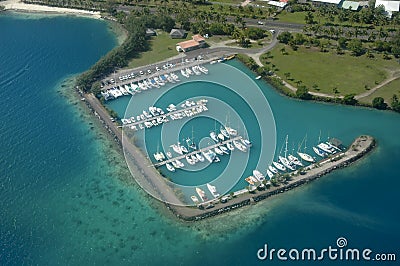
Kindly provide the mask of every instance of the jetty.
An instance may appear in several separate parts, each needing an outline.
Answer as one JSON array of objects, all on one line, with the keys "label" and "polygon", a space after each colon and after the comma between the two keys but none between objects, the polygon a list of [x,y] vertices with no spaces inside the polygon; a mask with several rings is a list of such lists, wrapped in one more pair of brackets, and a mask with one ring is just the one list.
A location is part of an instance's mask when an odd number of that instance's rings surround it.
[{"label": "jetty", "polygon": [[158,167],[177,160],[183,159],[187,156],[189,156],[194,155],[198,153],[205,152],[214,148],[224,145],[228,143],[232,143],[234,141],[243,139],[242,138],[242,136],[236,136],[238,137],[231,138],[227,140],[219,142],[209,146],[187,153],[184,154],[158,163],[156,163],[152,166]]}]

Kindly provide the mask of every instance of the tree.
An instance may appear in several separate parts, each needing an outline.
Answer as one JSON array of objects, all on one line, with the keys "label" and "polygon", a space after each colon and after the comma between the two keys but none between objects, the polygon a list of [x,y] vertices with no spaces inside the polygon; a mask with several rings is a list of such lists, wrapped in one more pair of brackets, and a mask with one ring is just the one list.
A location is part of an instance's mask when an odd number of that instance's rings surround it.
[{"label": "tree", "polygon": [[372,106],[377,109],[381,110],[385,110],[387,108],[387,104],[385,103],[383,98],[381,97],[375,97],[372,102]]},{"label": "tree", "polygon": [[284,75],[287,80],[289,80],[291,73],[289,72],[285,72]]},{"label": "tree", "polygon": [[308,24],[313,24],[315,23],[313,14],[309,11],[309,13],[308,11],[305,17],[305,23]]},{"label": "tree", "polygon": [[293,37],[291,33],[287,31],[283,32],[276,38],[282,43],[287,44],[292,40],[293,40]]},{"label": "tree", "polygon": [[391,107],[394,111],[399,112],[400,112],[400,103],[396,94],[394,94],[392,98]]},{"label": "tree", "polygon": [[349,105],[354,105],[358,103],[358,101],[354,98],[355,96],[355,94],[348,94],[347,96],[346,94],[342,100],[343,103]]},{"label": "tree", "polygon": [[312,96],[309,92],[307,88],[308,87],[303,86],[301,87],[299,87],[296,91],[296,96],[301,99],[308,100],[312,98]]},{"label": "tree", "polygon": [[352,55],[357,56],[359,56],[363,54],[364,50],[362,44],[362,42],[358,39],[353,39],[350,41],[349,42],[347,46],[349,50],[350,49],[352,53]]}]

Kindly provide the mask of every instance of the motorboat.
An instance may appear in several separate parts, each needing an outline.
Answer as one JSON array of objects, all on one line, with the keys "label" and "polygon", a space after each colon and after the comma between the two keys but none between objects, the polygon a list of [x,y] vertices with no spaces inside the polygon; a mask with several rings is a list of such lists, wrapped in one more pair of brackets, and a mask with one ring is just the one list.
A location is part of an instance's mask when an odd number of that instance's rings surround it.
[{"label": "motorboat", "polygon": [[259,171],[255,169],[254,171],[253,169],[253,175],[257,180],[261,182],[265,180],[265,176]]},{"label": "motorboat", "polygon": [[215,142],[219,142],[216,134],[214,131],[212,131],[210,132],[210,136]]},{"label": "motorboat", "polygon": [[165,164],[168,170],[172,172],[175,172],[175,169],[171,164],[167,163]]},{"label": "motorboat", "polygon": [[204,191],[197,187],[195,189],[197,193],[203,202],[208,200],[208,198],[206,196]]},{"label": "motorboat", "polygon": [[319,156],[322,157],[326,157],[327,155],[327,153],[317,147],[313,146],[315,147],[312,147],[314,152]]},{"label": "motorboat", "polygon": [[212,184],[207,183],[207,187],[210,192],[213,196],[214,198],[218,198],[220,195],[217,191],[215,186],[210,185]]},{"label": "motorboat", "polygon": [[273,178],[274,175],[269,169],[266,171],[268,176],[270,179]]},{"label": "motorboat", "polygon": [[270,165],[268,168],[273,174],[277,174],[278,172],[278,171],[274,166]]}]

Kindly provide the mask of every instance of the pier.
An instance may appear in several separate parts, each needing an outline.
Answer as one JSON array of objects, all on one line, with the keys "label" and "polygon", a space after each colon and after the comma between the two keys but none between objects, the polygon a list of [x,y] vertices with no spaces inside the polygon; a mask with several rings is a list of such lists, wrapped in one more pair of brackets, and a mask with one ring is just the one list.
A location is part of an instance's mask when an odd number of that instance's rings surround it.
[{"label": "pier", "polygon": [[207,151],[214,148],[224,145],[228,143],[232,143],[233,141],[242,139],[242,136],[236,136],[238,137],[231,138],[227,140],[219,142],[213,145],[208,146],[204,148],[193,151],[176,157],[154,164],[155,167],[157,167],[167,164],[165,163],[170,163],[173,161],[183,159],[187,156],[194,155],[198,153]]}]

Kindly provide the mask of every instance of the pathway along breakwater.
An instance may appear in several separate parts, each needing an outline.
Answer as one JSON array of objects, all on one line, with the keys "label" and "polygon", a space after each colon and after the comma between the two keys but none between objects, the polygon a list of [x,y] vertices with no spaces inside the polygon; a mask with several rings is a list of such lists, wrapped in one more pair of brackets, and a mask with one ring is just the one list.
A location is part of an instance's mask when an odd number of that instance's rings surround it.
[{"label": "pathway along breakwater", "polygon": [[[125,149],[129,154],[132,159],[127,161],[130,167],[137,169],[140,176],[134,176],[142,181],[140,185],[146,190],[157,196],[164,201],[173,203],[175,204],[166,204],[167,208],[171,210],[177,217],[186,221],[195,221],[211,217],[234,210],[241,207],[253,204],[257,202],[292,189],[328,174],[334,170],[346,167],[361,158],[374,148],[376,144],[375,140],[372,136],[361,135],[355,139],[346,151],[337,153],[323,160],[300,169],[289,175],[285,182],[269,186],[263,190],[257,190],[253,192],[246,192],[236,196],[230,197],[224,204],[217,199],[195,206],[178,206],[183,204],[177,196],[172,187],[168,185],[158,171],[153,167],[149,167],[150,163],[139,148],[129,142]],[[102,123],[107,130],[120,145],[122,148],[122,131],[117,124],[112,121],[107,111],[97,98],[92,94],[85,94],[77,89],[79,94],[83,97],[88,107]]]}]

